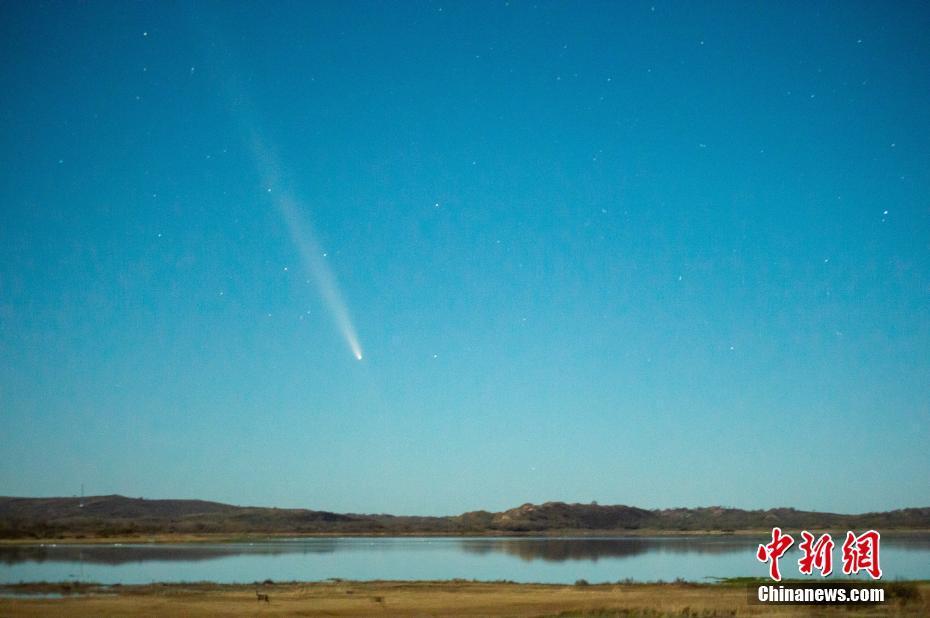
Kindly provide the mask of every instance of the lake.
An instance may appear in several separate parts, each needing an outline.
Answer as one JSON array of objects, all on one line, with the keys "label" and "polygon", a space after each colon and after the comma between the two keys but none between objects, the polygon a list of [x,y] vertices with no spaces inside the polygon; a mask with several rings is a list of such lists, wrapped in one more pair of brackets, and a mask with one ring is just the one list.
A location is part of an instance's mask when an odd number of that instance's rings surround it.
[{"label": "lake", "polygon": [[[257,581],[314,581],[336,578],[356,580],[392,579],[397,580],[451,579],[508,580],[519,582],[571,583],[581,579],[596,582],[675,580],[707,581],[713,578],[767,575],[767,566],[755,560],[756,545],[771,539],[739,536],[699,537],[587,537],[447,538],[425,537],[376,538],[302,538],[215,544],[48,545],[0,546],[0,583],[77,580],[104,583],[140,584],[153,582],[208,581],[223,583],[247,583]],[[904,579],[930,579],[930,535],[884,536],[879,550],[885,580]],[[795,546],[781,562],[783,577],[799,577],[796,561],[800,555]],[[841,571],[841,549],[834,549],[834,570]]]}]

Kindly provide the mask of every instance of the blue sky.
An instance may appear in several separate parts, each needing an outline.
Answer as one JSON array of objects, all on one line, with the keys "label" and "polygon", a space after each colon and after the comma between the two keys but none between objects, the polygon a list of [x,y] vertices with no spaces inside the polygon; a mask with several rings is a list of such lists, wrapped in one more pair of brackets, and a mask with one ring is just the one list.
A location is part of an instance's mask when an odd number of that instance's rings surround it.
[{"label": "blue sky", "polygon": [[[0,17],[0,495],[59,495],[116,493],[361,512],[440,514],[558,499],[664,507],[720,504],[748,508],[780,506],[850,512],[930,505],[930,79],[930,10],[925,3],[563,3],[561,2],[4,3]],[[329,280],[365,354],[357,361],[322,284]]]}]

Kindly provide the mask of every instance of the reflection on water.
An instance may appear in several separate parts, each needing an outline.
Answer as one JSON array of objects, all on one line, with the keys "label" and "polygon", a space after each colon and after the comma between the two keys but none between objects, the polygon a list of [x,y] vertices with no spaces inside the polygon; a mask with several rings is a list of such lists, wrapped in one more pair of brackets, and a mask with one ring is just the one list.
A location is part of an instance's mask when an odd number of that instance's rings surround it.
[{"label": "reflection on water", "polygon": [[[582,578],[593,582],[626,579],[645,581],[676,579],[701,580],[714,577],[765,576],[767,568],[755,560],[756,545],[769,539],[739,536],[709,537],[650,537],[602,538],[579,537],[461,538],[406,537],[388,538],[315,538],[281,539],[247,543],[184,544],[0,546],[0,582],[85,580],[103,583],[145,583],[156,581],[252,582],[266,579],[311,581],[337,577],[348,579],[464,579],[529,581],[570,583]],[[882,566],[888,578],[930,578],[930,534],[882,538]]]},{"label": "reflection on water", "polygon": [[190,544],[38,545],[0,547],[0,563],[10,565],[27,561],[38,563],[51,561],[114,565],[151,561],[203,561],[241,555],[322,554],[344,551],[371,551],[374,546],[383,551],[422,545],[424,541],[456,545],[461,551],[471,554],[503,553],[529,561],[540,559],[545,561],[590,560],[625,557],[652,552],[714,554],[740,552],[755,547],[755,541],[742,538],[574,538],[485,538],[439,539],[401,538],[393,539],[327,538],[297,539],[246,543]]},{"label": "reflection on water", "polygon": [[116,565],[149,561],[204,561],[245,554],[262,555],[275,555],[293,553],[331,553],[336,551],[338,540],[324,540],[308,543],[269,542],[251,543],[193,544],[180,545],[160,544],[74,545],[36,545],[0,547],[0,564],[14,564],[26,561],[41,563],[50,561]]},{"label": "reflection on water", "polygon": [[640,554],[660,552],[714,554],[739,552],[755,546],[756,542],[750,539],[730,537],[724,538],[617,538],[571,538],[474,539],[462,543],[462,549],[467,552],[476,553],[499,552],[515,556],[528,561],[539,559],[557,562],[569,560],[597,560],[601,558],[616,558],[634,556]]},{"label": "reflection on water", "polygon": [[[0,589],[0,597],[20,599],[58,599],[66,597],[63,593],[49,592],[44,592],[40,593],[34,592],[22,592],[15,590],[8,590]],[[67,595],[70,596],[83,596],[78,594]]]}]

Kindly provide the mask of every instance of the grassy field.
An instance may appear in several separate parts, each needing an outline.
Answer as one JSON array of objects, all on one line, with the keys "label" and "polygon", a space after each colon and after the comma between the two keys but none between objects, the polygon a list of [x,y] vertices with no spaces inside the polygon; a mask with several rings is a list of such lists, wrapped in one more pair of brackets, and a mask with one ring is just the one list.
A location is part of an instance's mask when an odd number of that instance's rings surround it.
[{"label": "grassy field", "polygon": [[[762,606],[749,603],[750,583],[742,582],[715,584],[642,584],[560,585],[464,582],[336,582],[250,585],[170,584],[107,587],[75,584],[28,584],[15,587],[19,592],[66,593],[62,598],[0,598],[0,616],[402,616],[506,616],[510,617],[581,616],[789,616],[819,615],[892,616],[930,616],[930,582],[885,585],[888,598],[886,604],[855,608],[849,606]],[[257,600],[256,591],[269,595],[269,602]]]}]

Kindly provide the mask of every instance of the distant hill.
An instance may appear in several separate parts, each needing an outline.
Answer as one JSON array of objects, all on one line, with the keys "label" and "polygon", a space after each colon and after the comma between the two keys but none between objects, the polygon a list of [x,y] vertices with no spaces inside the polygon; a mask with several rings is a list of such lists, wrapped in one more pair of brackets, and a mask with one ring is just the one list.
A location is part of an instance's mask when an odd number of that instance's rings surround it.
[{"label": "distant hill", "polygon": [[777,525],[788,530],[808,529],[817,531],[874,528],[880,531],[930,529],[930,507],[853,515],[804,511],[787,508],[751,511],[718,507],[649,510],[623,505],[571,504],[551,501],[540,505],[527,504],[502,512],[477,511],[446,517],[395,516],[383,514],[341,514],[324,511],[237,506],[198,500],[151,500],[110,495],[81,498],[30,498],[0,497],[0,537],[9,539],[114,536],[150,534],[448,534],[510,534],[674,532],[724,532],[744,530],[765,530]]}]

